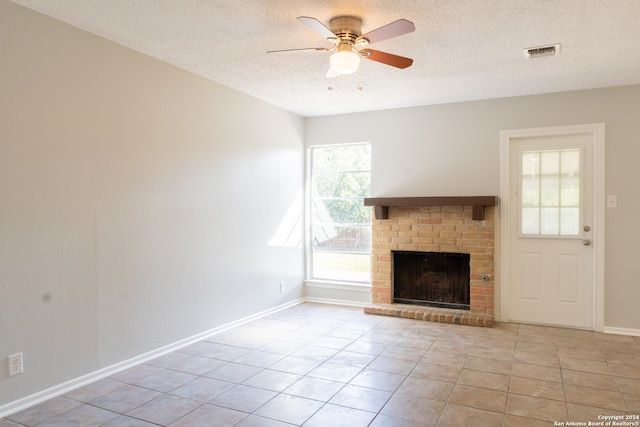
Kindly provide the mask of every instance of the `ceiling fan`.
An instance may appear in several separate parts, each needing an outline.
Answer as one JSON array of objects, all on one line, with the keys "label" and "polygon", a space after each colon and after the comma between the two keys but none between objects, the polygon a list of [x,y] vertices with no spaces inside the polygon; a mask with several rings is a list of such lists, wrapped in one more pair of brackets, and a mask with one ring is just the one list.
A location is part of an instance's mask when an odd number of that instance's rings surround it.
[{"label": "ceiling fan", "polygon": [[335,77],[341,75],[351,74],[357,71],[361,57],[402,69],[412,66],[413,59],[367,48],[368,45],[415,31],[414,23],[404,19],[400,19],[364,34],[361,31],[362,20],[352,16],[338,16],[330,20],[329,28],[315,18],[302,16],[296,19],[306,26],[334,44],[334,46],[329,48],[320,47],[314,48],[289,49],[268,51],[268,53],[307,51],[321,51],[334,52],[330,58],[330,67],[326,77]]}]

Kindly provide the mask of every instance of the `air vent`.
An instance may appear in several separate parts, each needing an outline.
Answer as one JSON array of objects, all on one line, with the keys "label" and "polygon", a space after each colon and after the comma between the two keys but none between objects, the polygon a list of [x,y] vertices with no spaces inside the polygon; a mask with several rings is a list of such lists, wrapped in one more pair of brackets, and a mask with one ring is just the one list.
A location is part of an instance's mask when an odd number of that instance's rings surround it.
[{"label": "air vent", "polygon": [[528,48],[524,49],[523,52],[525,57],[531,59],[540,57],[553,56],[560,54],[560,44],[553,44],[551,45],[541,46]]}]

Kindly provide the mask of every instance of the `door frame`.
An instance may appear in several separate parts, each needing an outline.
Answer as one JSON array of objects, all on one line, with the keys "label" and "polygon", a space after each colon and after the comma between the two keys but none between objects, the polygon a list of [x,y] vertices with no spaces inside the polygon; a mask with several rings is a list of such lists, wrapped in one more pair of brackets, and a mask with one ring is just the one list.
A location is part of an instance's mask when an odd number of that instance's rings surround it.
[{"label": "door frame", "polygon": [[592,329],[601,333],[604,329],[604,281],[605,197],[605,123],[600,123],[588,124],[507,130],[500,131],[500,226],[499,253],[503,255],[498,258],[499,264],[498,269],[500,277],[499,284],[499,320],[507,322],[509,318],[509,283],[511,259],[512,255],[510,251],[509,218],[513,204],[509,201],[510,187],[510,161],[512,140],[529,137],[560,136],[574,134],[592,134],[594,146],[593,151],[594,157],[592,166],[594,175],[593,222],[594,229],[593,242],[594,255],[593,272],[594,283],[592,315]]}]

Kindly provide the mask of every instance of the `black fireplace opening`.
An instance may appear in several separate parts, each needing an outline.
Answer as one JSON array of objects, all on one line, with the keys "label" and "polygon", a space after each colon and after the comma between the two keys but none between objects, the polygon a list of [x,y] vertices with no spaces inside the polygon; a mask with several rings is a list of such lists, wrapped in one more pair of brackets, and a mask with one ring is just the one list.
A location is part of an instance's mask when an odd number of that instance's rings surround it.
[{"label": "black fireplace opening", "polygon": [[444,308],[450,308],[470,310],[470,255],[461,253],[424,252],[416,251],[392,251],[393,261],[393,302],[398,303],[423,305]]}]

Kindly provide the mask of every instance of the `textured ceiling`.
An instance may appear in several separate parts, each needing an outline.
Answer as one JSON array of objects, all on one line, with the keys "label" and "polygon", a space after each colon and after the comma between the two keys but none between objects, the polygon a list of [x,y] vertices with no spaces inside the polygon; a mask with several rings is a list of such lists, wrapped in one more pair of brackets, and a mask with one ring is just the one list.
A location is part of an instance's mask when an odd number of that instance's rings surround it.
[{"label": "textured ceiling", "polygon": [[[340,1],[292,0],[11,0],[17,3],[118,43],[238,90],[305,117],[602,87],[640,83],[640,0],[366,0]],[[332,47],[330,43],[296,20],[297,16],[311,16],[328,25],[330,19],[338,14],[362,17],[364,33],[401,18],[411,20],[416,26],[415,32],[375,44],[370,48],[413,58],[413,66],[403,70],[364,60],[356,74],[329,79],[325,77],[330,53],[310,52],[267,54],[268,50],[310,47]],[[561,55],[530,60],[524,57],[523,48],[561,43]]]}]

